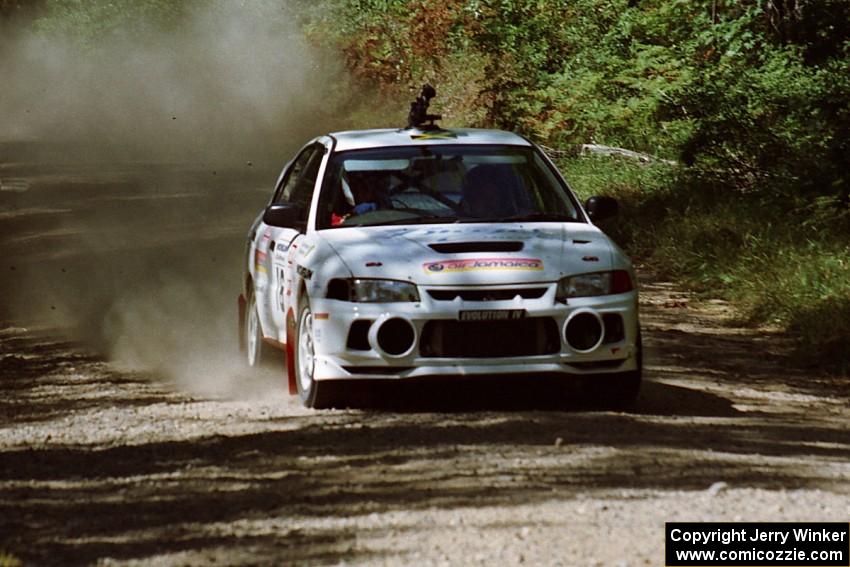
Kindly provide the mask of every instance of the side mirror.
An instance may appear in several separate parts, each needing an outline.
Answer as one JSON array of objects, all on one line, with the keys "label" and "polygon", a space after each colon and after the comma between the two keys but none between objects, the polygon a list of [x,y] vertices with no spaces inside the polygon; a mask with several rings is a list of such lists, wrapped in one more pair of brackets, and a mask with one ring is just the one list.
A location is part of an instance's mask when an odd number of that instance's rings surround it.
[{"label": "side mirror", "polygon": [[270,205],[266,208],[262,219],[265,224],[276,227],[285,228],[296,228],[303,223],[301,220],[301,207],[292,203],[279,203]]},{"label": "side mirror", "polygon": [[607,219],[616,216],[619,208],[617,200],[611,197],[603,196],[592,196],[585,202],[585,208],[591,220],[595,222]]}]

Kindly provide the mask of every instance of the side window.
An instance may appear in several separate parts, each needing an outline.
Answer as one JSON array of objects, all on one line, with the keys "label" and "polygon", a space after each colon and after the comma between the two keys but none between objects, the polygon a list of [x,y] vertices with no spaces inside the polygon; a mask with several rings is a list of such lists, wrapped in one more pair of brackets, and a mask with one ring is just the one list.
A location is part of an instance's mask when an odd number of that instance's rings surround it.
[{"label": "side window", "polygon": [[291,192],[288,200],[301,206],[304,212],[305,219],[308,212],[313,192],[324,153],[324,146],[317,144],[314,148],[301,173],[295,181],[294,185],[291,185]]},{"label": "side window", "polygon": [[312,145],[303,150],[295,159],[292,165],[277,189],[275,194],[274,203],[291,202],[294,190],[312,157],[316,153],[316,145]]}]

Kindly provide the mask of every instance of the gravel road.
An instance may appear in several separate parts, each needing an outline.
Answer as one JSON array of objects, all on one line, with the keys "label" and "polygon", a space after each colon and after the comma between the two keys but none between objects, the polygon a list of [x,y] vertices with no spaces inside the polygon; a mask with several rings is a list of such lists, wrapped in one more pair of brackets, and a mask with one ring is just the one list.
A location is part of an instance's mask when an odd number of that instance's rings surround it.
[{"label": "gravel road", "polygon": [[[635,411],[620,413],[589,407],[578,396],[555,399],[549,385],[526,381],[509,383],[433,384],[411,390],[377,390],[380,407],[325,411],[305,410],[284,392],[281,368],[253,375],[206,352],[175,372],[175,365],[132,365],[79,328],[112,310],[89,301],[38,304],[15,274],[33,274],[42,260],[75,274],[90,260],[74,255],[63,242],[81,243],[69,217],[98,220],[85,206],[29,203],[19,195],[0,219],[4,297],[16,297],[0,309],[0,549],[29,565],[273,565],[296,564],[395,565],[662,565],[665,521],[847,521],[850,516],[850,442],[848,381],[793,366],[790,341],[775,331],[735,326],[732,312],[721,301],[697,301],[668,284],[647,279],[641,287],[647,382]],[[149,238],[115,240],[99,253],[121,258],[108,280],[128,284],[140,275],[126,257],[186,238],[182,225],[204,227],[177,216]],[[219,262],[231,262],[241,250],[242,223],[227,219],[215,234],[192,230],[191,248],[222,250]],[[25,322],[20,299],[30,308],[88,314],[73,326]],[[65,232],[46,237],[28,221],[62,215]],[[215,381],[191,380],[192,375],[215,376]],[[220,297],[230,301],[235,282]]]}]

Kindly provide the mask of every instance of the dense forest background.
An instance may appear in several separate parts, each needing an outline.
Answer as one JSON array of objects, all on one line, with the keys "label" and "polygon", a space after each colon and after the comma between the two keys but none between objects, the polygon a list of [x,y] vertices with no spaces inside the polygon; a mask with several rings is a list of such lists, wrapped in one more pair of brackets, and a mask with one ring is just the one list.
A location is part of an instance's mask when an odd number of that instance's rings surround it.
[{"label": "dense forest background", "polygon": [[[278,17],[294,20],[314,48],[341,61],[343,73],[324,83],[324,92],[304,92],[300,95],[335,107],[337,128],[402,125],[407,103],[424,81],[438,87],[433,109],[444,114],[446,125],[496,127],[517,131],[552,149],[568,179],[583,197],[604,192],[621,200],[622,215],[605,228],[642,264],[666,277],[675,277],[696,291],[733,300],[745,320],[782,327],[799,339],[800,351],[811,363],[846,371],[850,365],[850,26],[850,0],[289,0]],[[151,0],[0,0],[0,20],[46,35],[63,34],[86,46],[96,46],[103,37],[142,37],[165,30],[179,35],[185,18],[223,2]],[[659,158],[643,160],[580,154],[579,147],[591,143],[627,148]],[[245,11],[276,1],[241,2]]]}]

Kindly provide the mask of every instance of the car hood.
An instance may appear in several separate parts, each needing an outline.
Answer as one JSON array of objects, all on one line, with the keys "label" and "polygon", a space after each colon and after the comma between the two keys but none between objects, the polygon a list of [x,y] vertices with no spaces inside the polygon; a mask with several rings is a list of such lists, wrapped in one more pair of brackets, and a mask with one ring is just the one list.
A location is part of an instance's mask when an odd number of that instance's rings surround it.
[{"label": "car hood", "polygon": [[609,240],[600,230],[592,225],[580,223],[462,224],[407,227],[358,227],[331,229],[322,232],[321,236],[336,252],[355,277],[406,280],[422,285],[492,285],[528,282],[555,281],[566,275],[608,270],[612,269],[614,249]]}]

